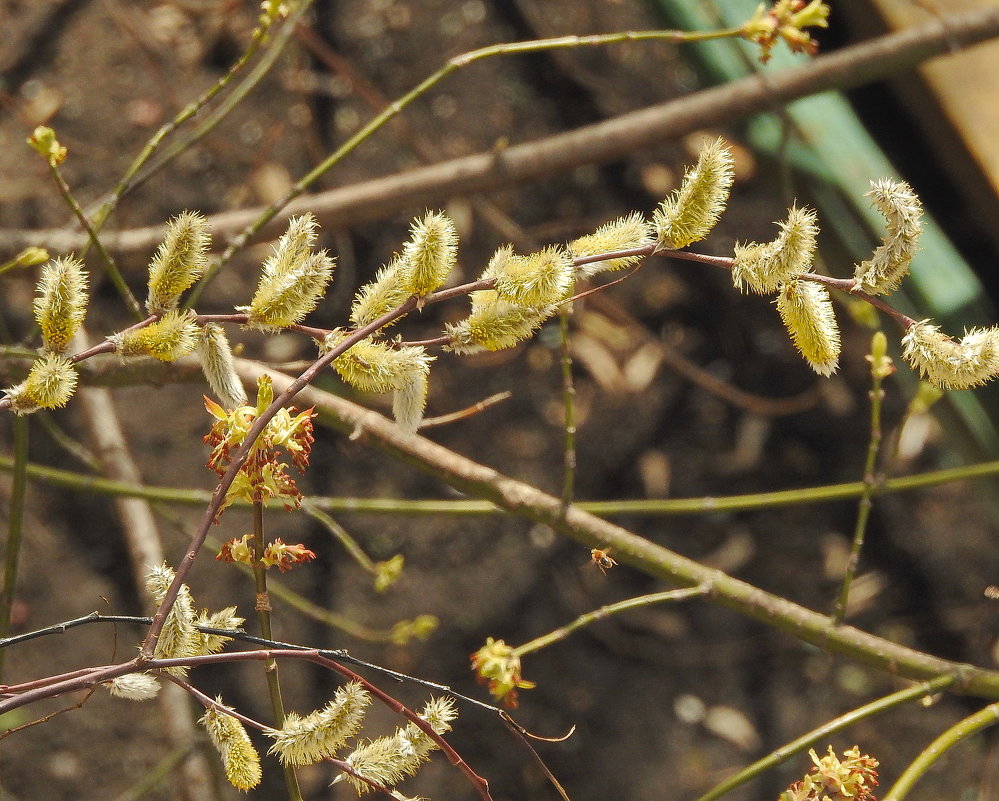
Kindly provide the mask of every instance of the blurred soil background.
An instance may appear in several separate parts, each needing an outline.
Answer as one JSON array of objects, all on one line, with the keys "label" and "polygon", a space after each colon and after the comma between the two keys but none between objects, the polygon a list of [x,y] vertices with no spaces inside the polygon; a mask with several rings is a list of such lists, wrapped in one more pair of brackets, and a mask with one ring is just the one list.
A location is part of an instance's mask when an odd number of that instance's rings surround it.
[{"label": "blurred soil background", "polygon": [[[577,305],[573,314],[579,499],[694,497],[754,492],[859,480],[869,439],[866,354],[871,334],[839,306],[845,348],[838,375],[818,380],[792,348],[769,299],[738,294],[722,271],[654,257],[626,281]],[[586,628],[524,661],[524,673],[538,688],[522,692],[516,719],[534,733],[572,737],[536,747],[575,801],[692,799],[729,773],[817,724],[903,685],[701,601],[634,611]],[[375,106],[401,96],[453,55],[496,42],[665,26],[657,5],[631,0],[344,0],[319,4],[274,69],[212,133],[123,200],[108,230],[158,225],[185,208],[212,214],[268,204],[373,115]],[[249,40],[257,4],[232,0],[132,3],[120,0],[1,1],[0,230],[73,228],[42,163],[23,143],[36,124],[52,125],[69,151],[64,173],[85,209],[99,202],[156,129],[227,70]],[[318,561],[277,579],[367,632],[384,633],[400,620],[434,614],[440,625],[426,640],[392,645],[331,628],[278,603],[274,622],[279,639],[348,650],[356,656],[485,697],[468,670],[468,656],[492,636],[519,645],[604,604],[667,587],[621,566],[601,576],[584,549],[524,520],[501,517],[409,517],[347,513],[337,518],[376,560],[405,555],[402,579],[383,594],[330,536],[303,515],[267,514],[270,534],[311,546]],[[350,227],[326,222],[321,241],[339,260],[333,289],[309,322],[329,328],[345,322],[354,290],[402,245],[411,217],[441,205],[456,219],[461,234],[460,279],[474,279],[496,247],[511,241],[521,250],[572,239],[632,209],[648,213],[678,182],[703,136],[726,135],[738,154],[738,178],[729,211],[700,251],[727,255],[736,240],[768,240],[798,189],[788,197],[781,167],[744,147],[739,120],[727,127],[489,194],[429,201]],[[680,45],[635,43],[488,60],[454,74],[317,183],[316,192],[560,132],[691,92],[703,81]],[[999,580],[992,484],[958,484],[876,500],[850,623],[946,658],[994,666],[997,608],[982,591]],[[563,478],[558,324],[518,349],[467,359],[440,353],[432,373],[429,416],[461,409],[496,392],[512,391],[509,401],[427,435],[456,451],[557,495]],[[622,524],[658,543],[815,609],[832,609],[852,531],[857,503],[837,502],[733,514],[621,519]],[[16,629],[29,630],[87,614],[144,612],[119,522],[107,498],[33,484],[18,594]],[[169,753],[157,709],[96,695],[82,707],[0,742],[0,780],[6,799],[124,798]],[[114,398],[147,483],[210,490],[201,382],[169,383],[115,388]],[[456,497],[446,486],[359,443],[320,428],[310,471],[301,483],[307,494],[407,499]],[[528,754],[493,716],[464,708],[450,740],[473,769],[488,778],[496,801],[540,801],[557,797]],[[856,743],[880,759],[888,782],[937,734],[978,705],[948,698],[860,724],[832,742],[839,751]],[[15,682],[131,656],[138,630],[83,627],[9,650],[3,680]],[[911,799],[998,799],[995,745],[980,737],[953,751],[927,776]],[[253,583],[205,552],[190,580],[198,604],[213,609],[233,603],[252,619]],[[254,665],[196,672],[193,682],[256,718],[269,717],[262,671]],[[199,301],[199,312],[225,312],[249,299],[269,245],[261,241],[238,256]],[[909,427],[899,473],[958,462],[947,429],[925,414]],[[934,164],[932,139],[884,124],[892,87],[879,86],[865,111],[892,157]],[[2,323],[7,343],[28,337],[34,272],[4,276]],[[33,431],[33,461],[86,472],[52,433],[80,430],[73,405]],[[336,682],[326,672],[282,665],[288,707],[304,713],[326,702]],[[438,756],[405,790],[441,801],[475,796],[461,775]],[[87,329],[96,340],[131,323],[112,286],[96,272]],[[280,363],[313,357],[310,341],[232,332],[249,355]],[[734,801],[773,798],[808,766],[801,757],[730,796]],[[464,313],[464,301],[434,307],[402,327],[407,339],[431,337]],[[179,559],[200,511],[162,508],[167,556]],[[353,798],[324,765],[300,772],[308,799]],[[983,272],[992,271],[995,243],[965,216],[959,229]],[[912,381],[889,382],[884,422],[890,435],[901,417]],[[819,37],[832,49],[858,35],[853,15],[833,5],[834,29]],[[131,284],[141,296],[149,251],[116,254]],[[823,241],[824,269],[842,277],[853,270],[841,242]],[[258,799],[284,796],[278,764],[268,758]],[[147,789],[145,799],[184,798],[176,773]],[[419,706],[426,690],[370,676],[411,706]],[[911,181],[925,194],[961,198],[961,185]],[[244,533],[247,520],[229,512],[215,534],[219,540]],[[68,704],[68,700],[24,710],[11,725]],[[373,726],[394,727],[392,715],[372,712]],[[354,398],[387,413],[385,398]],[[321,386],[355,397],[330,376]]]}]

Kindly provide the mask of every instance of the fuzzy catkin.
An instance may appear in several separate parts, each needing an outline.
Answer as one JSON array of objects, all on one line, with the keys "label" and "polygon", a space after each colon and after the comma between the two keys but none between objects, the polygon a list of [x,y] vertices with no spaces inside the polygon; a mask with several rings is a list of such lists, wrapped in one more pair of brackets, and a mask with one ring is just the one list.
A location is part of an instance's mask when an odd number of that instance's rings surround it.
[{"label": "fuzzy catkin", "polygon": [[659,205],[653,216],[653,224],[660,247],[668,249],[679,249],[704,238],[716,224],[727,203],[734,177],[734,160],[731,152],[725,145],[722,138],[703,143],[696,166],[687,169],[680,187]]},{"label": "fuzzy catkin", "polygon": [[828,290],[815,282],[804,280],[797,280],[783,286],[778,296],[777,303],[778,310],[795,346],[818,375],[829,376],[837,370],[840,347],[840,336]]},{"label": "fuzzy catkin", "polygon": [[78,374],[72,362],[64,356],[54,353],[47,353],[36,359],[25,380],[19,384],[4,391],[12,411],[18,415],[26,415],[44,408],[49,409],[60,408],[66,405],[74,393],[78,383]]},{"label": "fuzzy catkin", "polygon": [[911,325],[902,341],[903,358],[928,381],[940,389],[966,389],[984,384],[999,375],[999,328],[973,329],[967,332],[960,342],[956,342],[941,331],[939,327],[927,319]]},{"label": "fuzzy catkin", "polygon": [[792,206],[789,210],[787,219],[777,223],[781,231],[773,241],[763,244],[754,243],[736,244],[732,268],[732,276],[735,287],[763,294],[777,291],[781,286],[796,279],[808,270],[814,257],[818,231],[814,210]]},{"label": "fuzzy catkin", "polygon": [[[567,246],[574,257],[594,256],[605,253],[641,248],[653,243],[654,239],[651,224],[639,212],[634,212],[598,227],[593,233],[575,239]],[[576,268],[577,275],[581,277],[589,277],[605,271],[613,271],[636,265],[643,256],[629,256],[587,263]]]},{"label": "fuzzy catkin", "polygon": [[63,353],[85,319],[88,300],[88,279],[82,263],[76,258],[66,257],[56,259],[44,266],[37,286],[37,295],[33,302],[34,316],[40,328],[45,349],[53,353]]},{"label": "fuzzy catkin", "polygon": [[911,261],[917,250],[919,237],[922,231],[922,204],[907,183],[883,179],[878,181],[872,181],[872,188],[868,195],[872,200],[872,205],[886,218],[886,232],[881,244],[874,252],[871,258],[856,266],[854,278],[858,289],[873,295],[887,294],[897,289],[903,279],[908,273]]},{"label": "fuzzy catkin", "polygon": [[146,308],[151,313],[162,314],[176,307],[182,293],[191,287],[203,274],[207,265],[207,254],[210,243],[207,221],[198,213],[187,211],[168,221],[166,236],[150,262]]}]

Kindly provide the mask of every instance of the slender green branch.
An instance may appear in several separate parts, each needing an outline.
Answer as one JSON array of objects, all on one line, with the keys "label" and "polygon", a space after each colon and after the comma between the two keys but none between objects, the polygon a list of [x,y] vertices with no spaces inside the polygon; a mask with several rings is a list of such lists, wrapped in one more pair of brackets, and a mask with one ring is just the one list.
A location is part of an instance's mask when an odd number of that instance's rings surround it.
[{"label": "slender green branch", "polygon": [[883,801],[902,801],[917,782],[941,756],[968,737],[999,722],[999,703],[994,703],[965,718],[947,730],[938,737],[910,764],[884,797]]},{"label": "slender green branch", "polygon": [[[275,19],[266,17],[254,30],[249,43],[235,63],[230,66],[226,73],[199,97],[185,106],[175,117],[163,125],[148,141],[124,173],[95,216],[94,228],[99,230],[124,196],[139,186],[192,144],[209,132],[213,126],[200,128],[189,138],[168,150],[158,161],[137,178],[139,171],[145,166],[167,138],[182,125],[197,114],[229,84],[255,56],[267,40]],[[307,10],[314,0],[301,0],[270,48],[268,66],[270,66],[287,43],[298,20]],[[261,75],[245,83],[251,88],[259,82]],[[216,113],[213,118],[215,124],[225,115]],[[240,98],[245,94],[246,89],[238,94]],[[232,109],[228,106],[225,113]]]},{"label": "slender green branch", "polygon": [[[863,481],[840,484],[728,496],[707,496],[692,498],[601,501],[576,501],[573,507],[599,516],[664,517],[680,515],[751,511],[806,504],[836,502],[860,497],[867,489]],[[148,500],[187,506],[202,506],[213,497],[210,491],[133,484],[47,466],[28,464],[27,471],[28,478],[59,488],[109,496],[140,497]],[[334,513],[349,513],[412,516],[444,515],[451,516],[491,516],[504,513],[491,503],[483,500],[413,500],[389,498],[317,497],[307,499],[312,508]],[[963,480],[987,478],[999,475],[999,460],[905,476],[878,480],[875,489],[877,496],[919,490]],[[16,460],[0,455],[0,471],[12,472]],[[249,502],[236,499],[231,505],[248,509]]]},{"label": "slender green branch", "polygon": [[[22,542],[24,513],[27,484],[29,426],[28,418],[22,416],[15,416],[13,427],[13,444],[14,448],[13,477],[8,513],[7,537],[5,546],[3,586],[0,595],[0,638],[5,637],[10,627],[11,615],[16,589],[20,550]],[[0,680],[3,675],[4,652],[0,651]]]},{"label": "slender green branch", "polygon": [[536,651],[569,637],[572,632],[618,613],[659,603],[680,601],[705,595],[710,591],[710,586],[706,584],[696,587],[652,593],[603,606],[595,610],[581,615],[568,624],[513,649],[513,653],[517,658]]},{"label": "slender green branch", "polygon": [[348,531],[329,515],[322,511],[310,499],[302,502],[302,510],[308,515],[321,524],[341,545],[361,568],[372,575],[376,575],[378,571],[374,561],[366,554],[358,542],[350,535]]},{"label": "slender green branch", "polygon": [[698,797],[695,801],[715,801],[734,789],[782,763],[793,756],[862,720],[879,715],[892,709],[948,688],[955,682],[955,676],[942,676],[885,696],[835,718],[780,747],[718,784],[706,793]]},{"label": "slender green branch", "polygon": [[[258,501],[253,503],[252,509],[253,529],[252,566],[255,588],[255,603],[254,607],[262,636],[267,639],[273,639],[271,620],[271,607],[267,585],[267,567],[263,561],[265,545],[263,527],[263,503]],[[279,668],[275,659],[266,659],[264,665],[264,669],[275,727],[279,729],[284,725],[285,713],[279,675]],[[294,765],[282,765],[286,788],[290,801],[302,801],[302,795]]]},{"label": "slender green branch", "polygon": [[142,320],[146,316],[140,304],[131,291],[113,258],[100,240],[97,231],[74,197],[68,184],[63,177],[56,163],[50,160],[49,165],[50,173],[56,185],[61,196],[87,232],[90,242],[94,246],[105,266],[108,276],[118,291],[132,315],[138,320]]},{"label": "slender green branch", "polygon": [[863,477],[864,488],[860,498],[851,547],[839,595],[832,617],[834,624],[842,623],[846,615],[850,590],[858,568],[866,531],[877,483],[875,474],[882,437],[881,409],[884,395],[883,380],[893,372],[891,357],[886,356],[887,342],[884,332],[878,331],[873,336],[871,353],[867,358],[871,365],[872,388],[869,394],[871,405],[869,442],[865,462]]},{"label": "slender green branch", "polygon": [[570,303],[560,306],[559,314],[561,351],[561,369],[564,423],[563,468],[563,484],[561,497],[563,508],[567,509],[572,502],[574,495],[576,468],[576,458],[575,437],[576,433],[575,416],[575,388],[572,375],[572,359],[570,347],[570,329],[569,320],[572,308]]}]

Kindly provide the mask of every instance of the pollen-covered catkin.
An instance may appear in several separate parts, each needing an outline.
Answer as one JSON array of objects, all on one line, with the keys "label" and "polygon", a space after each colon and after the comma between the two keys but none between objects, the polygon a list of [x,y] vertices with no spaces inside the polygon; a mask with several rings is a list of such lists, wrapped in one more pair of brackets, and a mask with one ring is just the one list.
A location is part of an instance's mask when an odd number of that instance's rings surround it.
[{"label": "pollen-covered catkin", "polygon": [[792,206],[789,210],[787,220],[776,223],[781,231],[773,241],[763,244],[754,243],[736,244],[732,268],[733,283],[737,289],[746,289],[762,294],[773,292],[807,272],[814,258],[818,231],[814,210]]},{"label": "pollen-covered catkin", "polygon": [[795,346],[817,374],[824,376],[832,375],[837,369],[840,350],[839,332],[828,291],[824,286],[808,280],[796,280],[783,286],[778,296],[777,303],[778,310]]},{"label": "pollen-covered catkin", "polygon": [[446,324],[446,333],[451,339],[446,349],[459,354],[472,354],[484,351],[494,351],[509,348],[528,338],[550,317],[555,313],[557,306],[536,309],[512,303],[504,299],[494,290],[480,290],[471,293],[471,312],[468,317],[454,324]]},{"label": "pollen-covered catkin", "polygon": [[700,152],[697,164],[686,172],[680,187],[659,205],[653,216],[653,225],[660,248],[679,249],[704,238],[716,224],[727,203],[734,177],[734,161],[731,151],[725,145],[722,138],[705,142]]},{"label": "pollen-covered catkin", "polygon": [[383,266],[376,272],[374,280],[362,286],[356,294],[351,308],[350,319],[356,329],[373,322],[391,310],[399,306],[410,296],[401,276],[402,264],[400,257],[396,256],[388,264]]},{"label": "pollen-covered catkin", "polygon": [[428,212],[423,218],[414,221],[411,227],[410,237],[404,245],[400,258],[401,266],[400,272],[401,284],[407,295],[425,296],[443,284],[454,267],[457,259],[458,236],[453,221],[442,212]]},{"label": "pollen-covered catkin", "polygon": [[[249,790],[261,782],[262,774],[259,757],[248,736],[242,723],[230,714],[214,706],[208,708],[199,722],[205,727],[213,744],[220,754],[228,781],[239,790]],[[219,706],[231,711],[232,709],[221,704],[221,699],[216,699]]]},{"label": "pollen-covered catkin", "polygon": [[57,353],[47,353],[35,360],[24,382],[5,390],[5,395],[13,412],[18,415],[30,414],[43,408],[48,409],[60,408],[66,405],[74,393],[78,382],[78,375],[75,367],[69,359]]},{"label": "pollen-covered catkin", "polygon": [[882,179],[871,183],[872,188],[868,195],[872,200],[872,205],[886,218],[886,233],[881,244],[874,252],[871,258],[856,266],[854,276],[856,288],[873,295],[887,294],[897,289],[903,279],[908,273],[911,261],[917,250],[918,242],[922,229],[922,205],[908,183]]},{"label": "pollen-covered catkin", "polygon": [[[600,226],[592,233],[573,240],[568,247],[574,257],[596,256],[600,254],[641,248],[653,243],[654,239],[651,224],[638,212],[632,213]],[[578,267],[576,271],[580,277],[589,277],[601,272],[618,270],[635,265],[644,257],[640,256],[628,256],[619,258],[590,262]]]},{"label": "pollen-covered catkin", "polygon": [[293,712],[287,713],[282,729],[265,732],[274,741],[268,753],[277,755],[283,765],[308,765],[333,756],[343,743],[360,729],[371,695],[358,683],[350,682],[337,689],[333,699],[326,706],[303,717]]},{"label": "pollen-covered catkin", "polygon": [[40,328],[45,349],[53,353],[63,353],[85,319],[88,300],[88,280],[81,261],[72,257],[56,258],[43,267],[37,287],[37,294],[33,302],[34,317]]},{"label": "pollen-covered catkin", "polygon": [[[397,728],[393,735],[374,739],[356,749],[345,760],[359,776],[390,788],[408,776],[414,775],[438,746],[436,742],[413,722],[402,728]],[[428,723],[436,734],[442,734],[451,729],[450,723],[457,715],[451,700],[446,698],[432,698],[418,716]],[[369,791],[373,788],[359,777],[348,774],[341,774],[336,781],[348,781],[359,795]]]},{"label": "pollen-covered catkin", "polygon": [[247,314],[247,327],[266,331],[275,332],[301,322],[308,313],[314,310],[323,296],[334,271],[334,259],[325,251],[312,252],[311,248],[316,239],[317,224],[311,213],[290,220],[288,231],[278,241],[271,256],[264,262],[256,291],[249,306],[240,306],[236,309]]},{"label": "pollen-covered catkin", "polygon": [[927,319],[911,325],[902,341],[903,358],[929,382],[941,389],[965,389],[981,385],[999,376],[999,328],[973,329],[967,332],[960,342],[956,342],[941,331],[939,327]]},{"label": "pollen-covered catkin", "polygon": [[132,356],[150,356],[165,362],[172,362],[192,352],[197,344],[200,331],[192,311],[176,309],[168,312],[160,319],[140,328],[127,330],[108,337],[109,341],[113,343],[118,354],[123,357]]},{"label": "pollen-covered catkin", "polygon": [[527,256],[515,255],[511,248],[502,248],[495,253],[482,277],[495,277],[495,291],[501,298],[517,305],[534,309],[547,308],[567,298],[572,288],[574,269],[569,252],[559,246],[550,246]]},{"label": "pollen-covered catkin", "polygon": [[183,292],[190,288],[203,274],[207,264],[207,256],[210,240],[207,221],[199,213],[187,211],[168,221],[164,239],[150,262],[146,308],[150,313],[162,314],[176,307]]}]

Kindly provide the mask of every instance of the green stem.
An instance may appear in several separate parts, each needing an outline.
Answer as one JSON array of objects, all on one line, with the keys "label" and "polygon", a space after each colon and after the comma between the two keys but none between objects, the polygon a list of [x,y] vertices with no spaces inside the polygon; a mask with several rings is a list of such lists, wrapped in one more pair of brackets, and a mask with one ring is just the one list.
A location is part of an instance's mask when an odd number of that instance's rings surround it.
[{"label": "green stem", "polygon": [[70,187],[63,177],[57,165],[49,162],[50,172],[60,194],[86,231],[90,241],[98,252],[105,266],[108,275],[114,285],[125,302],[131,314],[138,320],[142,320],[147,316],[131,291],[113,258],[98,237],[96,230],[72,194]]},{"label": "green stem", "polygon": [[374,562],[364,551],[360,545],[343,527],[327,514],[319,509],[311,500],[305,500],[301,507],[304,512],[325,527],[330,533],[344,548],[353,559],[367,572],[373,575],[377,575],[377,568]]},{"label": "green stem", "polygon": [[[884,392],[882,387],[883,379],[891,370],[886,371],[885,357],[886,341],[883,333],[879,331],[874,335],[871,354],[868,358],[871,364],[872,388],[869,395],[871,401],[870,416],[870,434],[863,476],[863,491],[860,498],[851,547],[839,595],[832,617],[833,624],[839,625],[845,619],[850,590],[858,568],[877,482],[875,473],[882,437],[881,411]],[[890,358],[887,363],[890,369]]]},{"label": "green stem", "polygon": [[618,613],[659,603],[679,601],[704,595],[711,589],[707,584],[695,587],[673,590],[644,595],[601,607],[593,611],[583,614],[568,624],[513,649],[513,654],[520,657],[564,639],[576,630]]},{"label": "green stem", "polygon": [[954,725],[934,740],[907,768],[888,792],[882,801],[902,801],[915,784],[941,756],[966,738],[994,724],[999,722],[999,703],[993,703]]},{"label": "green stem", "polygon": [[[271,620],[271,608],[267,585],[266,570],[263,560],[265,546],[263,528],[263,502],[254,502],[252,509],[253,513],[253,556],[252,567],[255,585],[255,609],[262,636],[267,639],[273,639]],[[285,720],[285,712],[279,678],[278,664],[274,658],[267,658],[263,664],[276,728],[281,728]],[[286,764],[283,768],[286,786],[290,801],[303,801],[296,773],[293,766]]]},{"label": "green stem", "polygon": [[[94,227],[99,230],[124,196],[136,188],[209,131],[211,127],[198,129],[188,140],[172,148],[155,164],[140,177],[136,177],[140,170],[145,166],[167,137],[195,115],[223,90],[257,53],[267,40],[268,34],[273,26],[273,22],[256,26],[252,34],[250,42],[239,58],[218,81],[198,98],[187,105],[172,119],[162,126],[145,145],[142,150],[125,171],[121,178],[95,216]],[[313,0],[304,0],[292,15],[271,49],[280,52],[288,40],[297,20],[311,4]],[[255,81],[250,81],[251,86],[260,80],[258,76]]]},{"label": "green stem", "polygon": [[571,313],[571,304],[564,304],[560,308],[561,370],[563,393],[564,425],[563,476],[562,501],[563,509],[567,509],[573,501],[576,469],[576,457],[575,438],[576,434],[575,417],[575,389],[572,376],[572,359],[570,347],[570,334],[569,317]]},{"label": "green stem", "polygon": [[[860,497],[867,488],[863,481],[832,485],[729,496],[711,496],[658,500],[576,501],[572,507],[600,516],[665,517],[677,515],[751,511],[804,504],[847,500]],[[212,496],[211,491],[139,485],[36,464],[28,464],[27,471],[29,478],[55,487],[101,495],[145,498],[149,500],[188,506],[203,506]],[[483,500],[409,500],[389,498],[313,497],[307,499],[312,508],[331,512],[412,516],[440,515],[457,516],[489,516],[503,513],[493,504]],[[980,479],[999,475],[999,460],[878,481],[875,490],[877,496],[918,490],[962,480]],[[10,472],[14,469],[15,459],[0,455],[0,470]],[[247,507],[247,501],[235,500],[233,507]]]},{"label": "green stem", "polygon": [[862,720],[881,714],[894,708],[942,690],[952,685],[956,679],[952,676],[942,676],[885,696],[833,719],[782,746],[723,781],[701,796],[695,801],[715,801],[734,789],[782,763],[793,756]]},{"label": "green stem", "polygon": [[[8,533],[5,551],[3,588],[0,594],[0,638],[5,637],[10,627],[11,615],[15,594],[20,550],[22,542],[24,509],[27,485],[29,426],[28,419],[24,416],[13,416],[13,444],[14,448],[13,477],[8,515]],[[0,651],[0,679],[3,673],[4,651]]]}]

